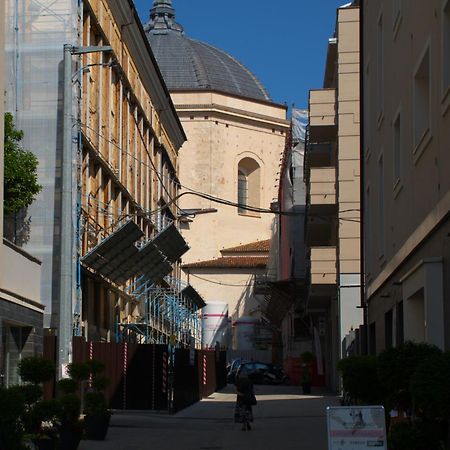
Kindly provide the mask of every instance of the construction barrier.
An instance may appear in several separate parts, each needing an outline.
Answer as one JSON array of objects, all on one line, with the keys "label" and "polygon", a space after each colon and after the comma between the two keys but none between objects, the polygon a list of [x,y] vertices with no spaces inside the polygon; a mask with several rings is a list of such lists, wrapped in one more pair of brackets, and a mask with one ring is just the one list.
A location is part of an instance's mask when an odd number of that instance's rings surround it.
[{"label": "construction barrier", "polygon": [[164,345],[86,342],[83,338],[73,338],[73,362],[84,362],[92,358],[105,364],[105,375],[111,380],[105,392],[111,408],[129,410],[168,410],[168,378],[167,363],[168,347]]},{"label": "construction barrier", "polygon": [[[104,374],[111,380],[105,391],[111,409],[128,410],[149,410],[177,412],[223,388],[226,384],[226,352],[207,350],[174,349],[166,345],[87,342],[82,338],[73,338],[73,362],[84,362],[92,358],[105,364]],[[49,359],[55,358],[56,343],[54,338],[48,338],[45,353]],[[46,399],[54,396],[54,383],[46,385]]]}]

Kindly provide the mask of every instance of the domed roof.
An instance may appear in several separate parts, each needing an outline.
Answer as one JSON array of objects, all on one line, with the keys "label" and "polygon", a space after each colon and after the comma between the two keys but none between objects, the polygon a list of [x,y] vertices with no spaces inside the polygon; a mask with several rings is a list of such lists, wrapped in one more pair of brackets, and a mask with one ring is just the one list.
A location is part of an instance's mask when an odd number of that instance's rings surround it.
[{"label": "domed roof", "polygon": [[257,78],[243,65],[229,54],[208,44],[187,37],[182,26],[175,22],[175,11],[170,0],[155,0],[150,13],[150,22],[144,27],[156,59],[169,90],[183,89],[190,90],[216,90],[254,99],[270,101],[269,95]]}]

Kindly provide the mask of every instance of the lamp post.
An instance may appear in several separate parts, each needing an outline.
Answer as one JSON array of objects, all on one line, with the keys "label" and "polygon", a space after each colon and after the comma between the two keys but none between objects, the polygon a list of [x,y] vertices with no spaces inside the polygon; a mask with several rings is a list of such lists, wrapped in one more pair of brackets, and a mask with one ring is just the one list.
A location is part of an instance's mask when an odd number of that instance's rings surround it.
[{"label": "lamp post", "polygon": [[73,215],[73,108],[73,79],[72,56],[90,53],[111,52],[113,48],[109,46],[91,47],[77,47],[66,43],[64,47],[64,98],[63,121],[63,141],[61,169],[61,216],[60,239],[61,246],[60,255],[60,280],[58,320],[58,334],[57,338],[58,346],[57,361],[59,378],[63,377],[67,364],[71,362],[72,350],[73,320],[73,299],[74,295],[73,270],[75,235]]}]

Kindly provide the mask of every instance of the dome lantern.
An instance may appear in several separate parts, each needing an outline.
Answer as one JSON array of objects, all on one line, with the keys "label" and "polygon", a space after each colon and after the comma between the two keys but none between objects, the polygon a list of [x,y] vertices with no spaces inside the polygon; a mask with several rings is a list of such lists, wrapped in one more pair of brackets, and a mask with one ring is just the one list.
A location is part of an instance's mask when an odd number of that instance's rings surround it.
[{"label": "dome lantern", "polygon": [[150,11],[150,21],[148,25],[147,30],[151,31],[154,33],[159,33],[163,34],[168,32],[170,30],[177,33],[183,33],[184,31],[183,27],[175,21],[175,10],[172,5],[172,0],[154,0],[153,6]]}]

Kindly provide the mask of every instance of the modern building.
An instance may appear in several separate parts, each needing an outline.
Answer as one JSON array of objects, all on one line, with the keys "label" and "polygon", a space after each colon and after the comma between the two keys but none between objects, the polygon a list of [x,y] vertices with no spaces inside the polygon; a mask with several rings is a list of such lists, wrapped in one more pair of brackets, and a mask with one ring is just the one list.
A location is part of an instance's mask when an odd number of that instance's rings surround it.
[{"label": "modern building", "polygon": [[318,361],[322,359],[327,385],[337,389],[336,361],[349,351],[350,343],[345,337],[363,323],[363,315],[361,307],[360,268],[360,67],[359,31],[360,27],[360,12],[357,1],[337,9],[337,23],[334,35],[329,41],[327,54],[323,88],[309,91],[309,122],[305,155],[305,178],[307,189],[307,208],[306,237],[310,267],[307,306],[313,325],[317,330],[315,342],[315,351]]},{"label": "modern building", "polygon": [[408,340],[431,343],[448,350],[450,346],[448,327],[450,316],[450,180],[449,176],[450,158],[448,150],[450,143],[450,4],[449,0],[413,1],[408,2],[375,0],[363,2],[363,59],[362,63],[364,96],[363,137],[364,163],[363,167],[365,216],[364,222],[366,295],[369,351],[375,353]]},{"label": "modern building", "polygon": [[[28,356],[34,356],[42,354],[43,344],[43,319],[44,307],[40,301],[40,261],[30,255],[3,238],[3,187],[4,137],[4,77],[6,68],[4,54],[4,20],[0,20],[0,161],[0,385],[10,386],[19,383],[17,365],[21,358]],[[0,17],[4,19],[4,1],[0,5]]]},{"label": "modern building", "polygon": [[[185,33],[183,27],[175,21],[175,11],[171,0],[155,0],[150,11],[150,22],[144,27],[188,138],[180,153],[180,181],[182,186],[179,204],[181,208],[193,214],[201,212],[210,214],[197,214],[192,221],[186,220],[182,228],[182,234],[192,248],[182,261],[188,266],[220,258],[222,250],[270,239],[273,215],[269,210],[271,203],[277,196],[276,180],[289,126],[286,116],[286,107],[273,102],[260,82],[245,66],[224,51],[189,37]],[[190,281],[207,303],[227,304],[232,323],[239,318],[239,313],[233,311],[234,300],[230,297],[229,288],[219,280],[206,277],[202,279],[191,277]],[[252,313],[256,320],[261,321],[261,312],[255,309]],[[217,203],[216,198],[233,204]],[[230,277],[222,271],[224,280]],[[245,285],[239,295],[244,295]]]},{"label": "modern building", "polygon": [[25,131],[25,146],[35,152],[39,159],[39,178],[44,190],[26,213],[29,226],[26,236],[14,236],[23,247],[32,251],[43,260],[42,301],[46,305],[45,326],[58,340],[58,359],[61,369],[71,358],[72,335],[95,341],[110,342],[125,340],[191,345],[193,339],[201,343],[196,310],[204,304],[195,294],[187,295],[180,280],[179,257],[189,249],[178,230],[180,210],[178,203],[178,152],[186,137],[132,1],[114,0],[57,1],[45,5],[27,1],[22,4],[8,0],[6,4],[7,42],[7,109],[14,113],[19,127]]}]

